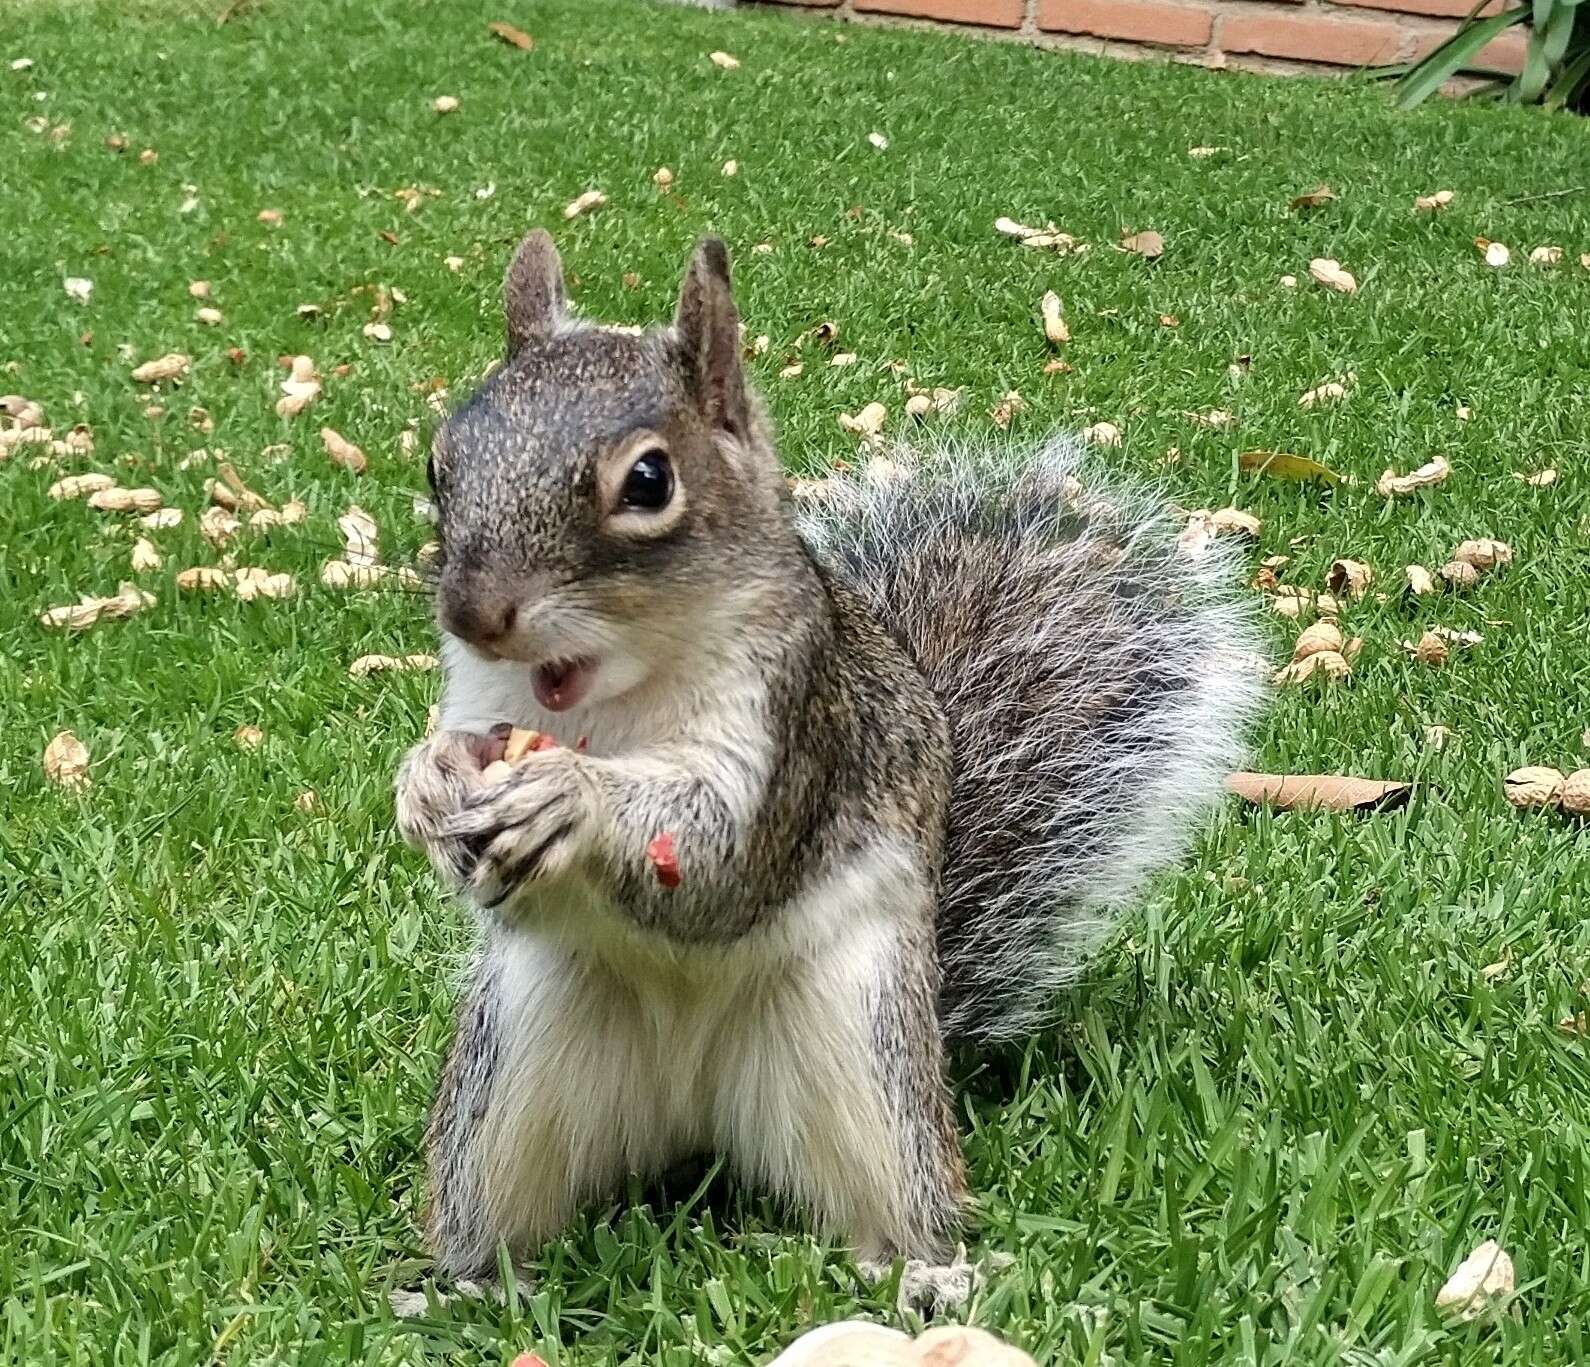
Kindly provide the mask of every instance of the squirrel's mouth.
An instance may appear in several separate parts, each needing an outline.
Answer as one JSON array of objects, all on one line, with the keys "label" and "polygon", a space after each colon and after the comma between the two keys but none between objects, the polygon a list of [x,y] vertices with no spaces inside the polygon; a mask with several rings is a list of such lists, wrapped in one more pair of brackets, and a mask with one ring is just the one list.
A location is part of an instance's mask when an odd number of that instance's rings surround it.
[{"label": "squirrel's mouth", "polygon": [[579,703],[588,691],[596,670],[596,661],[586,657],[570,661],[556,661],[538,666],[534,673],[534,693],[541,706],[552,712],[566,711]]}]

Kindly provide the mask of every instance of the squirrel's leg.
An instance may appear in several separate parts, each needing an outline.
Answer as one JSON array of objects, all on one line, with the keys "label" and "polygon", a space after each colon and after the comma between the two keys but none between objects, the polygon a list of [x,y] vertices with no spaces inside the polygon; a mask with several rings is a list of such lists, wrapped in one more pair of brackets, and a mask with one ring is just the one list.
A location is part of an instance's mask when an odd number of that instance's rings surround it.
[{"label": "squirrel's leg", "polygon": [[562,952],[522,936],[498,933],[489,938],[479,958],[440,1081],[427,1134],[430,1191],[426,1221],[428,1238],[440,1273],[451,1278],[488,1278],[495,1273],[500,1242],[518,1259],[529,1259],[568,1223],[582,1203],[614,1190],[626,1172],[656,1170],[672,1157],[666,1128],[647,1122],[648,1086],[635,1052],[627,1001],[608,979]]},{"label": "squirrel's leg", "polygon": [[903,1258],[938,1265],[952,1255],[967,1188],[943,1067],[936,1013],[937,969],[933,935],[934,893],[927,880],[892,855],[860,857],[787,910],[790,920],[830,939],[815,952],[795,958],[736,1036],[720,1084],[719,1140],[740,1168],[808,1208],[818,1225],[850,1241],[863,1261]]}]

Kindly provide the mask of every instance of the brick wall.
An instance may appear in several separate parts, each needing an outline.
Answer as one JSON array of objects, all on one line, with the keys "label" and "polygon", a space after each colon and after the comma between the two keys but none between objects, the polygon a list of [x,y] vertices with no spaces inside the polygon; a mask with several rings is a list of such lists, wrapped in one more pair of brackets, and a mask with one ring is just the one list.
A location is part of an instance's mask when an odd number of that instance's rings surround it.
[{"label": "brick wall", "polygon": [[[1201,65],[1287,72],[1326,72],[1403,62],[1423,55],[1447,37],[1474,0],[763,0],[797,9],[866,21],[921,23],[955,27],[970,32],[1127,57],[1156,55]],[[1524,32],[1513,28],[1484,48],[1475,64],[1514,74],[1523,67]],[[1492,13],[1514,0],[1492,0],[1484,13]]]}]

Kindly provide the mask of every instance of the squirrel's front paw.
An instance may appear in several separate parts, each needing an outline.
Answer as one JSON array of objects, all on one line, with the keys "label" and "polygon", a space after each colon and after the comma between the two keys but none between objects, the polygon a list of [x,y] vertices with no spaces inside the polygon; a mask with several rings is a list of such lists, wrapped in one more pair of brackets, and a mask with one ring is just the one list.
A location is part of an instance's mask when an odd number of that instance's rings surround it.
[{"label": "squirrel's front paw", "polygon": [[579,771],[584,759],[570,750],[550,750],[527,757],[505,778],[468,796],[460,810],[444,824],[443,835],[468,851],[460,881],[482,908],[495,909],[532,881],[553,878],[568,869],[587,848],[595,828],[594,791]]},{"label": "squirrel's front paw", "polygon": [[454,882],[461,881],[474,859],[460,841],[444,836],[445,824],[460,812],[468,795],[482,789],[484,766],[503,755],[505,727],[486,735],[461,731],[439,731],[414,747],[403,759],[396,781],[396,813],[399,832],[410,846],[425,851],[438,871]]}]

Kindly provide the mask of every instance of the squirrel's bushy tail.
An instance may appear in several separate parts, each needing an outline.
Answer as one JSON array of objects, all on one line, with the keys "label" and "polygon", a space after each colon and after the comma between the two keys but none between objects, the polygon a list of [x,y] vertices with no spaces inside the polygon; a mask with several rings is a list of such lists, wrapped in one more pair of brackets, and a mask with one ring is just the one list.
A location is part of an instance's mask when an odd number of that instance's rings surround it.
[{"label": "squirrel's bushy tail", "polygon": [[1242,756],[1245,726],[1262,695],[1251,615],[1238,596],[1231,557],[1215,547],[1195,556],[1177,544],[1178,527],[1163,499],[1126,485],[1093,483],[1074,442],[1062,438],[1026,456],[1010,451],[899,452],[835,483],[803,512],[803,531],[816,551],[864,595],[921,668],[948,714],[956,754],[940,926],[943,1025],[950,1036],[989,1038],[1020,1036],[1043,1023],[1055,992],[1109,928],[1110,913],[1137,894],[1149,875],[1180,857],[1199,817]]}]

